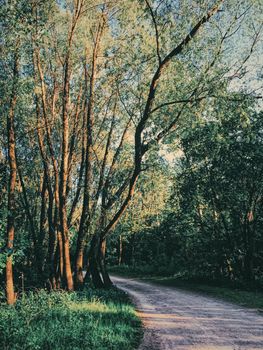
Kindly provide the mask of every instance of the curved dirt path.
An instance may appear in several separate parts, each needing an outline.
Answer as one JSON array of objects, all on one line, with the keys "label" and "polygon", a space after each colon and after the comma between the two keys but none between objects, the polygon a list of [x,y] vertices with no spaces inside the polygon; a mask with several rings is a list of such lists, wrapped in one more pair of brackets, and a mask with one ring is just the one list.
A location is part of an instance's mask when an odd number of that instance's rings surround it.
[{"label": "curved dirt path", "polygon": [[144,337],[139,350],[232,350],[263,350],[263,317],[255,311],[237,306],[233,305],[229,303],[190,292],[144,282],[134,279],[123,278],[114,276],[112,280],[119,288],[130,294],[136,304],[139,316],[142,318],[145,330]]}]

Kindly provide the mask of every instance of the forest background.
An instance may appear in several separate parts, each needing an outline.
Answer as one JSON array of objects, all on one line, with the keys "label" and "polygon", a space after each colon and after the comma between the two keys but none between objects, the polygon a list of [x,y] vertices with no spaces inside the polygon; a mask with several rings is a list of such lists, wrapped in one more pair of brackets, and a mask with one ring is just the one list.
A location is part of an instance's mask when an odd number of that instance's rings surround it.
[{"label": "forest background", "polygon": [[144,272],[199,277],[209,280],[234,281],[247,285],[263,285],[262,198],[263,146],[262,89],[262,1],[172,1],[101,1],[93,0],[59,1],[21,1],[1,1],[1,72],[0,175],[0,262],[1,284],[5,287],[8,304],[13,304],[21,291],[37,288],[81,290],[84,283],[83,270],[88,271],[85,279],[96,287],[107,287],[112,284],[105,264],[106,243],[109,247],[107,260],[111,265],[126,264]]}]

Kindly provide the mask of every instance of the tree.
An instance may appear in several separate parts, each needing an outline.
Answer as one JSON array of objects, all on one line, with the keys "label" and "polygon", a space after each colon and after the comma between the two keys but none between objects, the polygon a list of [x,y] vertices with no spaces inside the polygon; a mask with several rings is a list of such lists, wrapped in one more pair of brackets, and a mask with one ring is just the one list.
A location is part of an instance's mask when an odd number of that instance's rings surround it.
[{"label": "tree", "polygon": [[[208,115],[204,107],[204,112],[197,115],[195,119],[189,117],[188,122],[182,121],[177,133],[180,143],[181,152],[174,170],[173,188],[171,196],[160,216],[161,220],[159,227],[152,225],[148,231],[142,227],[137,228],[140,237],[139,248],[140,252],[136,255],[136,266],[154,264],[150,259],[159,245],[159,252],[154,260],[157,264],[159,272],[187,274],[188,277],[204,277],[208,279],[213,279],[237,281],[250,286],[261,281],[262,223],[262,186],[261,182],[262,166],[262,121],[261,112],[255,111],[258,107],[253,106],[253,102],[247,100],[240,95],[232,94],[233,99],[238,99],[230,103],[225,101],[217,101]],[[161,269],[163,261],[166,269]],[[155,244],[150,243],[155,240]]]},{"label": "tree", "polygon": [[[170,1],[107,1],[103,4],[96,0],[78,0],[58,2],[53,1],[5,4],[6,12],[13,9],[21,29],[21,82],[17,94],[17,124],[16,156],[18,171],[18,184],[21,191],[17,204],[24,218],[19,217],[19,234],[25,229],[27,240],[24,250],[28,260],[26,280],[37,274],[39,284],[55,288],[73,289],[73,269],[75,288],[83,288],[83,271],[85,267],[96,286],[106,286],[111,284],[105,265],[106,239],[114,230],[132,202],[140,175],[145,174],[165,142],[170,143],[180,120],[201,110],[204,104],[209,111],[208,102],[228,99],[228,86],[237,74],[243,75],[250,56],[256,51],[260,31],[255,14],[257,4],[247,9],[243,4],[229,3],[205,1],[197,5],[187,1],[181,4]],[[252,32],[247,29],[252,19],[254,24],[252,44],[241,49],[245,54],[236,53],[235,65],[231,66],[225,53],[242,30],[243,39]],[[247,91],[245,95],[256,96],[254,91]]]}]

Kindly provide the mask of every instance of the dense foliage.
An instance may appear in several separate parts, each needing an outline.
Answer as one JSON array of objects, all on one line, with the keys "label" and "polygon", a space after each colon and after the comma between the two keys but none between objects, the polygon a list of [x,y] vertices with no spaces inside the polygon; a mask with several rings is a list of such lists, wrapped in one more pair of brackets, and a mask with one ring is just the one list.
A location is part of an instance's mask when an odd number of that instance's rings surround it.
[{"label": "dense foliage", "polygon": [[[262,182],[263,164],[263,115],[245,102],[218,103],[210,114],[198,115],[190,121],[190,125],[181,125],[178,131],[179,145],[181,152],[176,160],[170,183],[170,198],[167,202],[157,225],[152,212],[152,224],[150,228],[138,227],[127,235],[123,244],[123,262],[147,273],[178,274],[210,280],[227,280],[253,284],[252,281],[263,284],[263,246],[262,235],[263,213],[263,186]],[[113,255],[110,262],[114,263]],[[162,200],[160,194],[158,200]]]},{"label": "dense foliage", "polygon": [[14,304],[17,290],[39,287],[71,290],[84,288],[83,268],[96,287],[109,287],[111,283],[105,264],[106,241],[115,233],[128,241],[119,262],[126,261],[135,264],[154,264],[154,268],[173,271],[177,269],[231,278],[261,278],[262,252],[261,234],[262,214],[261,175],[262,153],[260,107],[254,104],[261,96],[257,83],[260,70],[257,57],[262,49],[260,16],[262,4],[259,0],[232,1],[116,0],[112,1],[86,0],[37,1],[13,0],[1,2],[1,43],[0,92],[2,97],[0,131],[0,278],[9,304]]}]

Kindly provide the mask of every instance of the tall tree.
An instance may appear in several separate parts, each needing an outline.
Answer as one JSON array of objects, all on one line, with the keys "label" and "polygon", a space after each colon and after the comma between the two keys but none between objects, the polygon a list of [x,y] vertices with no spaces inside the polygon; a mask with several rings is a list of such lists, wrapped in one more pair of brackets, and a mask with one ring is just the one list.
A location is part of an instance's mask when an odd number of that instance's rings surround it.
[{"label": "tall tree", "polygon": [[9,169],[10,173],[9,175],[8,198],[8,205],[7,228],[7,250],[6,273],[6,288],[7,304],[14,304],[16,298],[15,296],[14,287],[12,259],[13,253],[15,234],[15,196],[17,173],[16,151],[15,130],[14,118],[15,116],[15,110],[17,98],[18,69],[18,41],[16,44],[13,60],[13,78],[11,95],[10,99],[10,103],[9,112],[7,118],[8,149],[8,153]]}]

